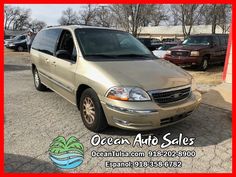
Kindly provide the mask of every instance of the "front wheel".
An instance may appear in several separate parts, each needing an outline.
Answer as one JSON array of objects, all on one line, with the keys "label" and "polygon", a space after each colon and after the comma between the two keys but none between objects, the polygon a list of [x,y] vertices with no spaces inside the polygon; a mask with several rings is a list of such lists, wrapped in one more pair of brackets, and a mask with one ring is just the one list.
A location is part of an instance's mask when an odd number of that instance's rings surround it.
[{"label": "front wheel", "polygon": [[39,91],[43,91],[47,90],[47,87],[41,83],[41,81],[37,70],[36,67],[33,71],[34,82],[35,88]]},{"label": "front wheel", "polygon": [[206,71],[208,67],[209,63],[208,61],[209,61],[208,57],[203,57],[202,61],[199,67],[200,70],[202,71]]},{"label": "front wheel", "polygon": [[22,46],[18,46],[17,49],[17,51],[22,52],[24,51],[24,48]]},{"label": "front wheel", "polygon": [[108,127],[107,121],[104,114],[103,109],[101,105],[100,101],[96,93],[93,89],[89,88],[82,93],[82,95],[80,101],[80,106],[79,104],[81,116],[84,124],[88,129],[94,132],[100,132],[104,130]]}]

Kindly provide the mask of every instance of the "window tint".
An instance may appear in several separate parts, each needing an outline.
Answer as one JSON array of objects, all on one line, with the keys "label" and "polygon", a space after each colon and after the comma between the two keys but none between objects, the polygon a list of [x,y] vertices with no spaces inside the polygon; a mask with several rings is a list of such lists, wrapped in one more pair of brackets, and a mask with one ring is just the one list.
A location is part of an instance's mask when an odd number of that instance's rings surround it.
[{"label": "window tint", "polygon": [[226,42],[227,44],[226,39],[224,35],[220,35],[222,36],[219,36],[220,40],[220,44],[224,46],[227,45]]},{"label": "window tint", "polygon": [[228,37],[230,36],[226,35],[225,37],[226,45],[228,45]]},{"label": "window tint", "polygon": [[20,39],[20,40],[24,40],[26,37],[25,36],[21,36]]},{"label": "window tint", "polygon": [[191,36],[185,40],[182,44],[185,45],[210,45],[212,41],[212,37],[210,36]]},{"label": "window tint", "polygon": [[77,52],[74,44],[73,38],[71,32],[70,32],[67,30],[63,30],[63,31],[60,38],[57,48],[56,52],[57,51],[62,50],[66,50],[71,57],[72,58],[68,58],[68,60],[76,61],[77,56]]},{"label": "window tint", "polygon": [[79,29],[79,28],[75,30],[76,36],[83,54],[84,58],[91,60],[123,60],[121,59],[128,60],[135,60],[139,59],[143,60],[148,59],[155,59],[154,55],[137,39],[130,34],[129,33],[120,31],[103,29],[91,29],[87,28]]},{"label": "window tint", "polygon": [[61,29],[47,29],[49,30],[44,30],[38,33],[35,38],[33,42],[32,47],[33,49],[38,50],[47,54],[52,55],[54,54],[55,48],[56,43],[61,32]]},{"label": "window tint", "polygon": [[221,45],[220,41],[219,36],[214,36],[213,39],[214,45],[219,46]]}]

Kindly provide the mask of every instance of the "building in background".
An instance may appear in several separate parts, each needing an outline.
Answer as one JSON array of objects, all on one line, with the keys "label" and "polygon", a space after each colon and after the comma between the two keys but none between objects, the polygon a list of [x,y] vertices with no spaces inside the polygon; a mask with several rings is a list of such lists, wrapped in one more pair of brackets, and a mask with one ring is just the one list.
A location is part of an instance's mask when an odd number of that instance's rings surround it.
[{"label": "building in background", "polygon": [[[152,27],[142,27],[138,30],[140,30],[139,37],[152,38],[156,38],[160,40],[166,39],[169,38],[174,38],[182,40],[184,39],[183,31],[182,30],[182,26],[156,26]],[[195,26],[192,26],[191,34],[200,34],[202,33],[207,34],[211,34],[212,32],[212,26],[210,25],[199,25]],[[218,26],[216,28],[216,33],[223,33],[222,27]],[[188,27],[187,28],[188,30]],[[227,32],[228,34],[228,31]]]}]

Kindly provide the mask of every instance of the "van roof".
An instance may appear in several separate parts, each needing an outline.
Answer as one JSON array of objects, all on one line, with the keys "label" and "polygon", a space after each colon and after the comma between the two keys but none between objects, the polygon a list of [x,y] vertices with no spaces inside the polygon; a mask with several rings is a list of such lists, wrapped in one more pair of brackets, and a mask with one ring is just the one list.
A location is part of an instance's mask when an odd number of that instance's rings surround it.
[{"label": "van roof", "polygon": [[[66,26],[62,25],[63,26],[59,25],[57,26],[52,26],[45,29],[49,29],[57,28],[68,29],[72,29],[73,30],[79,28],[85,28],[98,29],[102,29],[113,30],[117,30],[117,29],[105,27],[90,26],[86,25],[64,25]],[[120,29],[119,31],[121,31]]]}]

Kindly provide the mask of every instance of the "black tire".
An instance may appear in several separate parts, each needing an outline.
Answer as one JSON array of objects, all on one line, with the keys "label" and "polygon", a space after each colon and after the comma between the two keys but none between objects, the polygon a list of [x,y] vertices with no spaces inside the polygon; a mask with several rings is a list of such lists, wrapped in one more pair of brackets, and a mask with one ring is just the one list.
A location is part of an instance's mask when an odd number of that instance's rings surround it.
[{"label": "black tire", "polygon": [[[79,105],[80,109],[81,116],[84,124],[88,129],[94,132],[101,132],[107,128],[108,126],[106,118],[104,114],[103,109],[101,105],[100,101],[96,93],[93,89],[89,88],[82,93]],[[93,106],[94,109],[90,109],[92,106],[89,108],[87,109],[90,110],[94,113],[92,113],[89,115],[93,114],[93,118],[90,117],[92,116],[85,116],[87,115],[85,105],[89,99],[90,102]],[[90,123],[89,121],[90,118]]]},{"label": "black tire", "polygon": [[17,51],[22,52],[24,51],[24,48],[22,46],[18,46],[17,49]]},{"label": "black tire", "polygon": [[49,89],[44,85],[42,84],[37,70],[36,67],[33,71],[33,75],[35,88],[39,91],[45,91]]},{"label": "black tire", "polygon": [[206,71],[208,69],[209,63],[209,57],[205,56],[204,56],[200,65],[199,66],[199,70],[204,71]]}]

